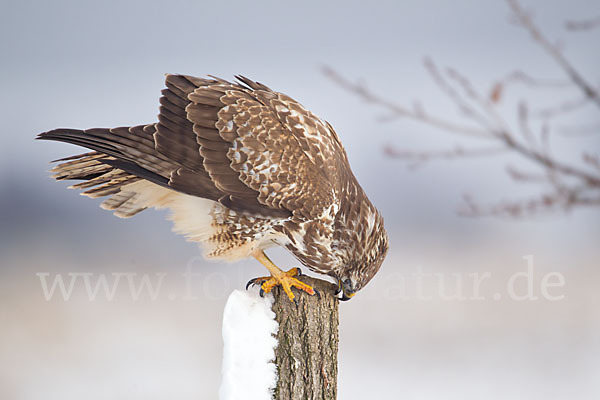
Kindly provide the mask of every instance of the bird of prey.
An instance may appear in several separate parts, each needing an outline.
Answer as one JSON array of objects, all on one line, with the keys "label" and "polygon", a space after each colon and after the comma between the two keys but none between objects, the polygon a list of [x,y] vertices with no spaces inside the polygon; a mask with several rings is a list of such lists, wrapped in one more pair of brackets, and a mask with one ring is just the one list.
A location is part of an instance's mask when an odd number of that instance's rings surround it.
[{"label": "bird of prey", "polygon": [[170,208],[175,231],[203,245],[205,258],[233,261],[253,256],[268,269],[271,276],[250,281],[261,285],[261,294],[280,284],[290,299],[294,300],[293,287],[315,295],[314,289],[296,278],[300,269],[281,270],[263,253],[266,248],[278,245],[287,249],[305,266],[315,272],[328,275],[337,280],[342,300],[347,300],[368,283],[380,268],[388,248],[388,240],[381,215],[371,203],[351,171],[345,150],[332,126],[309,111],[292,98],[242,76],[231,82],[212,76],[206,79],[182,75],[166,74],[166,87],[162,92],[158,122],[139,126],[80,130],[72,129],[55,129],[38,135],[38,139],[61,141],[89,148],[91,152],[57,160],[60,164],[51,169],[56,180],[83,180],[70,188],[87,189],[82,194],[93,198],[109,196],[101,205],[119,217],[128,218],[148,208]]}]

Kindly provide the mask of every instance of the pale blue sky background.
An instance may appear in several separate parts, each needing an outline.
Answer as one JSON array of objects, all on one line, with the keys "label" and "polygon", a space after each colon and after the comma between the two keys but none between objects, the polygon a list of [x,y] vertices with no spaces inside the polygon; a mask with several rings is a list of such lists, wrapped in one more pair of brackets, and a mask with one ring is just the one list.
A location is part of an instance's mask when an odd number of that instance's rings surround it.
[{"label": "pale blue sky background", "polygon": [[[199,398],[216,396],[220,364],[220,316],[228,293],[263,271],[252,261],[229,266],[194,261],[199,251],[171,233],[163,213],[147,211],[127,222],[119,219],[47,177],[48,161],[80,151],[65,144],[32,141],[37,133],[57,127],[109,127],[155,122],[164,73],[212,74],[227,78],[243,73],[295,98],[335,127],[347,149],[356,176],[385,217],[393,245],[388,260],[372,285],[341,310],[340,399],[366,398],[372,389],[381,394],[403,393],[403,398],[598,398],[600,387],[592,378],[600,372],[599,265],[600,212],[584,210],[520,221],[460,218],[455,213],[463,193],[471,193],[484,202],[529,195],[532,188],[513,184],[503,173],[507,162],[523,166],[514,156],[459,162],[435,162],[414,172],[381,154],[385,144],[414,149],[443,149],[457,140],[409,121],[377,122],[383,112],[344,92],[322,74],[320,66],[329,65],[350,79],[362,79],[371,89],[407,106],[418,99],[434,112],[458,119],[455,109],[439,93],[422,66],[427,55],[443,66],[453,66],[466,74],[486,93],[494,80],[517,68],[546,79],[563,79],[562,73],[531,41],[525,32],[510,23],[508,8],[504,1],[410,1],[376,2],[240,2],[160,1],[118,2],[64,1],[5,1],[0,4],[0,107],[2,119],[0,157],[0,317],[5,327],[2,352],[8,358],[0,366],[0,393],[16,399],[53,398]],[[558,302],[436,302],[402,301],[384,296],[399,276],[420,266],[431,272],[494,271],[493,286],[502,286],[508,274],[524,270],[526,254],[534,254],[540,274],[559,270],[566,276],[566,300]],[[189,262],[198,264],[208,282],[215,273],[220,286],[210,292],[200,279],[199,302],[140,301],[134,302],[44,301],[35,272],[120,271],[181,273]],[[550,39],[561,39],[567,55],[593,83],[598,83],[600,29],[587,33],[567,33],[562,22],[600,15],[600,6],[590,1],[526,1]],[[567,161],[573,157],[573,147],[599,150],[599,135],[567,140],[556,138],[554,152]],[[514,100],[524,97],[537,104],[553,104],[556,94],[515,89]],[[597,123],[598,112],[590,107],[577,116],[576,123]],[[283,266],[295,262],[282,252],[276,254]],[[557,96],[576,99],[577,91],[566,89]],[[510,116],[515,103],[507,100],[503,111]]]}]

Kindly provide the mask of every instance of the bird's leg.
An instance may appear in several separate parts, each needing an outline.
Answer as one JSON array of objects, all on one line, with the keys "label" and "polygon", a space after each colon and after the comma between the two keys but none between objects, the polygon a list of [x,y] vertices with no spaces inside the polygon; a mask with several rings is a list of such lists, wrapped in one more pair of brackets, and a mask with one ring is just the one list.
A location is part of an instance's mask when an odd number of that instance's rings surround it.
[{"label": "bird's leg", "polygon": [[260,250],[253,253],[253,256],[268,269],[271,275],[270,277],[262,277],[253,279],[247,283],[247,287],[251,284],[262,282],[261,287],[261,293],[269,293],[276,285],[281,285],[290,300],[295,302],[295,296],[292,292],[290,288],[295,287],[306,292],[311,295],[315,294],[317,292],[310,286],[294,277],[300,275],[300,268],[293,268],[286,272],[278,268],[267,256],[262,250]]}]

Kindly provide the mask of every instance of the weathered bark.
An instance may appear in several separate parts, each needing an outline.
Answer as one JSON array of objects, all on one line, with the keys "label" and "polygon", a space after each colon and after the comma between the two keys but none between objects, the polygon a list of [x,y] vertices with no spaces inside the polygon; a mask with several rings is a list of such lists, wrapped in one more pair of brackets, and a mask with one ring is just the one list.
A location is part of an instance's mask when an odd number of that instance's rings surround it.
[{"label": "weathered bark", "polygon": [[317,295],[311,296],[305,293],[294,290],[298,302],[298,306],[291,302],[280,286],[272,290],[275,300],[272,308],[275,313],[279,328],[277,336],[278,345],[275,351],[275,362],[277,366],[278,380],[274,393],[274,399],[337,399],[337,357],[339,337],[338,332],[338,300],[334,297],[335,284],[306,276],[300,276],[301,280],[311,285],[320,292],[320,299]]}]

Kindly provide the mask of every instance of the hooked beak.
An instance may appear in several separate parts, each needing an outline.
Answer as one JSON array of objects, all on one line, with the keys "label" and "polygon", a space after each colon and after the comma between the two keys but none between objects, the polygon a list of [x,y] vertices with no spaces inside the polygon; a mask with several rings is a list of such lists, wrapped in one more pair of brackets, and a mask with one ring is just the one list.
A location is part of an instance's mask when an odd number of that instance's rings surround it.
[{"label": "hooked beak", "polygon": [[338,287],[335,293],[336,295],[340,293],[341,291],[342,295],[342,296],[337,298],[341,301],[347,301],[351,299],[355,294],[355,292],[346,291],[345,289],[346,289],[341,280],[338,280]]},{"label": "hooked beak", "polygon": [[347,301],[351,299],[355,294],[356,293],[352,293],[348,294],[345,292],[343,292],[342,297],[339,298],[340,301]]}]

